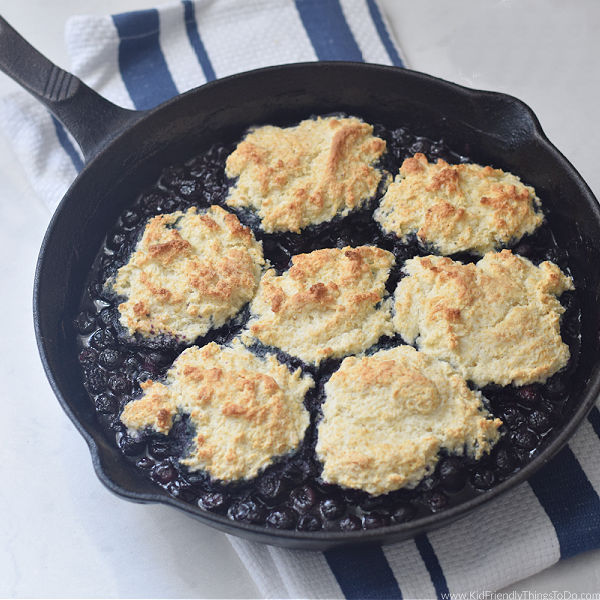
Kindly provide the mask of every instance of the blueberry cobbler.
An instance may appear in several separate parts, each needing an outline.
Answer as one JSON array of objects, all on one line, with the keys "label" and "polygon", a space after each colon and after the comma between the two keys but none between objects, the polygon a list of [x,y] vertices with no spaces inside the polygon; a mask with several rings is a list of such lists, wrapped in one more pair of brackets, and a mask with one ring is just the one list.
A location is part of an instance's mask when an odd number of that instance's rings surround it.
[{"label": "blueberry cobbler", "polygon": [[548,444],[570,413],[569,382],[578,358],[580,314],[566,256],[558,247],[544,214],[543,200],[514,174],[475,163],[444,144],[407,130],[367,124],[356,116],[313,117],[288,127],[266,125],[250,129],[238,143],[214,146],[182,165],[165,169],[156,183],[124,209],[96,259],[74,323],[80,343],[79,358],[87,391],[100,419],[124,455],[159,486],[180,499],[233,520],[281,529],[344,531],[370,529],[410,521],[482,494],[515,473]]}]

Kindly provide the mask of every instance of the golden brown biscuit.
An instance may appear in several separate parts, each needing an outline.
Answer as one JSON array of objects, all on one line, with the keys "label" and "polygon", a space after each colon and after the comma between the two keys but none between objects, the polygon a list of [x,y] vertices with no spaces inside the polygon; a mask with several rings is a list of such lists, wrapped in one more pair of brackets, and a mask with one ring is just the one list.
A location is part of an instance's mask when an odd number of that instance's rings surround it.
[{"label": "golden brown biscuit", "polygon": [[162,433],[168,433],[178,413],[187,413],[196,430],[192,448],[188,456],[179,461],[193,471],[206,470],[213,479],[228,481],[253,478],[277,457],[289,453],[300,444],[309,423],[309,415],[303,404],[304,395],[315,384],[309,375],[302,376],[300,368],[293,373],[272,355],[267,358],[259,358],[246,349],[237,341],[230,348],[211,343],[201,348],[195,346],[187,349],[178,357],[169,371],[165,383],[149,381],[142,384],[144,396],[127,404],[121,416],[122,422],[133,431],[150,427]]},{"label": "golden brown biscuit", "polygon": [[291,268],[280,276],[272,269],[263,274],[257,294],[250,307],[252,318],[249,324],[249,333],[264,344],[278,348],[309,363],[317,363],[326,358],[339,357],[364,350],[375,343],[382,336],[392,334],[390,302],[382,300],[386,292],[385,286],[394,258],[391,253],[373,246],[324,249],[294,256]]},{"label": "golden brown biscuit", "polygon": [[341,118],[330,117],[305,120],[295,127],[282,128],[273,126],[264,126],[252,130],[227,159],[226,172],[228,177],[239,177],[226,202],[230,206],[248,208],[257,211],[266,232],[284,231],[298,232],[307,226],[330,220],[337,215],[345,216],[374,195],[382,177],[382,172],[372,166],[386,150],[385,141],[372,135],[373,127],[355,118]]},{"label": "golden brown biscuit", "polygon": [[198,212],[194,207],[184,213],[179,211],[154,217],[148,222],[141,239],[127,264],[120,268],[116,276],[107,282],[107,286],[126,299],[119,307],[121,324],[131,333],[147,337],[169,335],[189,344],[212,328],[221,326],[254,297],[264,262],[261,243],[256,241],[250,229],[241,225],[237,217],[217,206],[212,206],[205,211]]},{"label": "golden brown biscuit", "polygon": [[470,390],[463,379],[450,365],[419,352],[409,346],[401,346],[367,356],[346,358],[325,386],[326,399],[323,405],[323,418],[318,427],[317,455],[323,464],[322,479],[327,482],[364,490],[373,495],[383,494],[403,487],[413,487],[434,470],[440,449],[456,454],[466,453],[477,459],[490,450],[499,437],[500,420],[492,418],[483,406],[481,393]]},{"label": "golden brown biscuit", "polygon": [[560,335],[560,317],[564,310],[557,298],[564,291],[574,289],[572,280],[551,262],[543,262],[537,267],[527,259],[504,250],[499,253],[488,253],[476,264],[463,264],[442,256],[416,257],[405,262],[404,271],[409,275],[400,281],[395,292],[394,325],[405,341],[416,344],[421,351],[448,362],[457,368],[465,378],[482,387],[488,383],[521,385],[544,381],[567,364],[570,354]]},{"label": "golden brown biscuit", "polygon": [[396,179],[389,187],[374,215],[384,231],[405,239],[410,233],[416,233],[421,242],[429,244],[442,254],[452,254],[463,251],[469,251],[482,255],[534,231],[543,222],[543,215],[539,212],[540,202],[533,188],[523,184],[518,177],[501,170],[475,164],[450,165],[441,159],[434,164],[429,162],[423,154],[418,154],[405,160]]}]

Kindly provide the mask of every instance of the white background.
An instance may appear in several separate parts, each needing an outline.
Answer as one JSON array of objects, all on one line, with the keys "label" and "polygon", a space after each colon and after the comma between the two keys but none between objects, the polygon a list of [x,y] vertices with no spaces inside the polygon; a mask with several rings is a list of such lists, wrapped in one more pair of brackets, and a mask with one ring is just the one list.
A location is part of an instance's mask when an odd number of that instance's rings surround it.
[{"label": "white background", "polygon": [[[0,596],[35,597],[256,597],[258,592],[224,536],[166,507],[134,505],[112,496],[95,478],[85,444],[61,410],[44,377],[35,346],[31,313],[32,280],[37,253],[49,216],[35,196],[5,138],[0,135],[0,280],[3,284],[0,311],[0,362],[2,439],[0,443]],[[534,109],[551,141],[573,162],[596,194],[600,196],[600,115],[600,1],[528,0],[512,1],[452,0],[379,0],[412,68],[477,88],[507,92],[521,98]],[[104,14],[151,7],[153,0],[0,0],[0,13],[47,56],[65,69],[69,67],[63,43],[64,21],[72,14]],[[561,563],[507,590],[565,591],[600,591],[600,550]],[[0,73],[0,96],[17,87]]]}]

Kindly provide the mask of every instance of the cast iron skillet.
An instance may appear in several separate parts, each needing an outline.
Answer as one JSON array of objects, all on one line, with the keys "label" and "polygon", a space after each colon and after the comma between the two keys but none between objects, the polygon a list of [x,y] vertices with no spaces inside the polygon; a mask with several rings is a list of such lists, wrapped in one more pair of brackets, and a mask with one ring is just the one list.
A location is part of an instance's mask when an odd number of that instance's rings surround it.
[{"label": "cast iron skillet", "polygon": [[[218,529],[257,541],[303,549],[322,549],[346,543],[399,541],[455,520],[528,478],[559,451],[594,404],[600,388],[600,268],[600,210],[595,197],[575,169],[546,138],[533,112],[519,100],[502,94],[471,90],[419,73],[390,67],[353,63],[313,63],[274,67],[228,77],[183,94],[147,112],[128,111],[111,104],[74,77],[50,63],[0,18],[0,68],[31,92],[65,125],[80,145],[87,164],[61,202],[52,219],[42,245],[35,278],[34,297],[35,329],[42,362],[59,402],[87,442],[98,478],[113,492],[132,501],[167,503]],[[560,246],[567,249],[582,308],[582,350],[578,368],[573,380],[579,404],[558,435],[543,452],[508,480],[474,499],[439,513],[410,522],[369,531],[312,533],[281,531],[235,522],[178,500],[150,482],[121,455],[115,443],[98,424],[92,403],[83,386],[71,322],[78,306],[85,279],[106,232],[112,227],[123,207],[156,179],[162,167],[184,161],[218,141],[238,139],[247,126],[258,123],[292,123],[313,114],[344,112],[389,126],[408,125],[412,131],[438,140],[442,136],[451,148],[480,162],[525,175],[543,199]]]}]

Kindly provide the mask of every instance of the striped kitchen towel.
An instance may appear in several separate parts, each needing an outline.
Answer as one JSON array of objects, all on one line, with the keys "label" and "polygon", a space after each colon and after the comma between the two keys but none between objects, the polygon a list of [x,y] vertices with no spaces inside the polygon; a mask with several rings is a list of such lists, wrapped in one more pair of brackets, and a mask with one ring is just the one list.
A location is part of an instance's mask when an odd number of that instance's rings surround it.
[{"label": "striped kitchen towel", "polygon": [[[294,551],[254,544],[235,538],[229,538],[265,598],[427,598],[456,593],[498,589],[550,566],[558,560],[600,546],[600,413],[596,407],[568,447],[529,481],[462,520],[446,528],[395,545],[337,549],[321,553]],[[262,66],[303,61],[344,59],[401,66],[405,63],[375,0],[185,0],[158,8],[106,17],[73,17],[67,24],[66,38],[72,71],[110,100],[127,108],[147,109],[172,96],[218,77]],[[61,125],[23,91],[0,100],[0,122],[23,164],[34,188],[50,209],[54,208],[84,163],[75,143]]]}]

